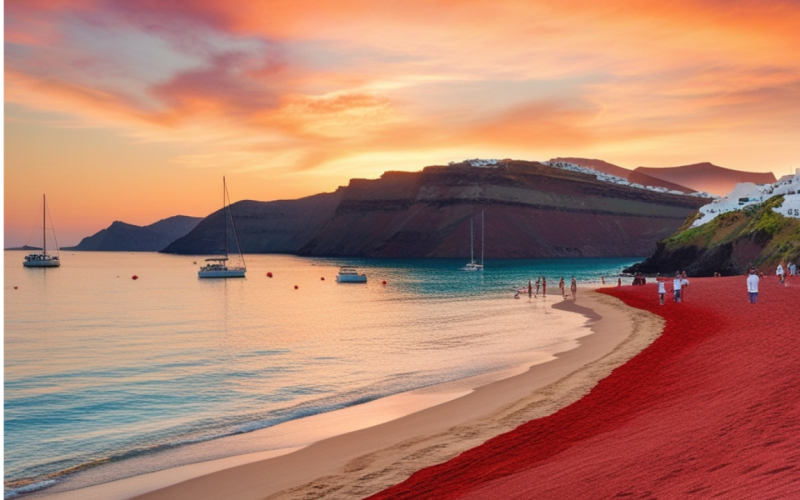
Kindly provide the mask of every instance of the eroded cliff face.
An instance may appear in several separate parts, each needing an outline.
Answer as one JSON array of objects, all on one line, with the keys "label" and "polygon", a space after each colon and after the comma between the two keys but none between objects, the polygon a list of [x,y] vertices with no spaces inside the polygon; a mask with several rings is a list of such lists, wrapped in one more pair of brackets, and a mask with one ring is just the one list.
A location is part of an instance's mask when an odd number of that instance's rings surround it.
[{"label": "eroded cliff face", "polygon": [[394,258],[417,257],[469,257],[470,221],[475,217],[476,253],[480,247],[480,214],[485,213],[485,258],[613,257],[647,255],[655,243],[673,233],[704,201],[699,198],[659,193],[604,183],[589,175],[555,169],[533,162],[511,161],[495,168],[479,168],[462,165],[429,167],[417,173],[388,172],[379,180],[353,180],[344,191],[334,215],[309,242],[297,250],[300,255]]},{"label": "eroded cliff face", "polygon": [[[420,172],[387,172],[378,180],[355,179],[336,192],[295,200],[266,202],[244,201],[231,206],[241,247],[245,253],[295,253],[300,255],[393,258],[440,257],[470,258],[470,222],[474,216],[476,257],[480,253],[481,211],[485,213],[485,257],[491,258],[612,257],[648,255],[657,241],[670,236],[704,201],[698,198],[660,193],[600,182],[594,176],[552,168],[535,162],[510,161],[493,168],[472,167],[465,164],[429,167]],[[195,229],[163,250],[168,253],[197,254],[217,254],[224,248],[222,210],[205,218]]]}]

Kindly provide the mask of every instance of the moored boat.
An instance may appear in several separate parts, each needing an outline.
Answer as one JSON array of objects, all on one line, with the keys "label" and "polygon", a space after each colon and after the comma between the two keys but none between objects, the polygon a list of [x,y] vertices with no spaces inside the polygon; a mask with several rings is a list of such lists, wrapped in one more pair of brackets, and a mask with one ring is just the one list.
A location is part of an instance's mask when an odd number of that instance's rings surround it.
[{"label": "moored boat", "polygon": [[[24,257],[23,266],[26,267],[35,267],[39,268],[60,267],[60,259],[58,254],[54,255],[47,253],[47,229],[46,224],[47,208],[45,195],[43,195],[43,223],[42,232],[43,238],[42,253],[32,253]],[[56,240],[56,253],[58,253],[58,245]],[[54,240],[55,238],[55,230],[54,232]]]},{"label": "moored boat", "polygon": [[[230,206],[230,199],[227,190],[225,177],[223,175],[223,217],[224,223],[223,233],[225,253],[224,257],[216,257],[205,259],[207,263],[198,270],[198,278],[224,278],[245,277],[246,267],[238,240]],[[228,219],[230,219],[231,226],[239,257],[242,264],[241,266],[228,266],[229,259],[228,230]]]},{"label": "moored boat", "polygon": [[342,267],[339,271],[336,281],[339,283],[367,283],[367,278],[366,274],[359,274],[355,268]]}]

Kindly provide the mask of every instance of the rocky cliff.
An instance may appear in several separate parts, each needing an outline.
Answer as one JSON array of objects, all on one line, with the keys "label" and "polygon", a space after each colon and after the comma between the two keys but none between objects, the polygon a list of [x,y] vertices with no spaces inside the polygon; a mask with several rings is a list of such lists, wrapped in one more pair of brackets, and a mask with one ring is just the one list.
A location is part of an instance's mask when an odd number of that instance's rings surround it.
[{"label": "rocky cliff", "polygon": [[[601,182],[593,176],[549,167],[533,162],[510,161],[495,167],[479,168],[461,164],[429,167],[415,173],[389,172],[377,180],[353,180],[343,191],[342,198],[334,215],[309,242],[297,251],[302,255],[395,258],[418,257],[470,257],[470,221],[485,212],[485,258],[614,257],[645,255],[650,252],[654,243],[674,232],[688,215],[706,202],[699,198],[661,193]],[[476,223],[476,249],[479,248],[480,228]]]},{"label": "rocky cliff", "polygon": [[91,236],[83,238],[79,244],[73,247],[63,247],[62,250],[85,251],[159,251],[173,241],[183,236],[193,229],[202,219],[198,217],[174,216],[147,226],[138,226],[118,221],[113,222],[109,227]]},{"label": "rocky cliff", "polygon": [[656,250],[653,256],[627,270],[633,272],[671,274],[678,270],[685,270],[689,276],[713,276],[716,271],[724,275],[742,275],[751,267],[756,267],[771,275],[780,260],[799,263],[800,259],[800,219],[785,217],[771,209],[782,205],[784,197],[776,196],[759,205],[749,206],[744,209],[722,214],[702,226],[689,228],[694,218],[689,218],[676,234],[657,243]]},{"label": "rocky cliff", "polygon": [[[437,257],[469,258],[470,220],[476,219],[476,252],[480,249],[480,213],[485,212],[485,258],[612,257],[647,255],[656,242],[670,235],[705,201],[695,197],[669,194],[601,182],[591,175],[552,168],[535,162],[508,161],[495,166],[473,167],[466,164],[428,167],[419,172],[387,172],[378,180],[355,179],[335,192],[296,200],[267,202],[245,201],[232,205],[239,241],[245,253],[295,253],[300,255],[392,258]],[[222,236],[223,219],[221,209],[203,220],[193,231],[166,247],[163,252],[187,254],[215,254],[222,250],[224,243]]]},{"label": "rocky cliff", "polygon": [[[246,200],[232,204],[231,208],[238,237],[243,253],[295,253],[313,237],[327,221],[331,219],[341,198],[341,189],[333,193],[325,193],[295,200],[282,200],[266,202]],[[206,255],[217,255],[224,252],[224,227],[223,210],[218,210],[201,221],[192,231],[163,248],[164,253]],[[228,241],[233,244],[231,234]]]}]

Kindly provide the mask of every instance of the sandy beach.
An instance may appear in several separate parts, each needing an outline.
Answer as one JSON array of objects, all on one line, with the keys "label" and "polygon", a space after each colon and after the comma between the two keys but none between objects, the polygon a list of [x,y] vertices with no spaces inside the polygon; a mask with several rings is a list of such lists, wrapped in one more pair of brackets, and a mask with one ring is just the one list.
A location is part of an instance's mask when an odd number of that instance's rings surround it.
[{"label": "sandy beach", "polygon": [[[579,340],[579,347],[556,355],[552,361],[535,365],[523,372],[470,390],[460,390],[437,395],[443,402],[418,411],[397,408],[399,414],[415,412],[380,424],[327,438],[299,450],[285,450],[284,454],[249,455],[162,471],[54,495],[45,493],[42,497],[63,500],[136,496],[141,499],[224,498],[249,499],[272,498],[362,498],[404,481],[416,471],[449,460],[495,436],[511,431],[526,422],[551,414],[583,397],[603,378],[654,341],[663,328],[663,320],[654,314],[640,312],[607,295],[585,291],[576,302],[569,300],[552,302],[554,307],[584,316],[587,335]],[[414,399],[397,398],[398,405],[421,404],[419,395]],[[344,415],[344,418],[369,419],[369,414]]]},{"label": "sandy beach", "polygon": [[796,346],[800,323],[800,285],[796,278],[784,287],[772,275],[761,282],[757,305],[748,303],[744,277],[692,279],[685,302],[658,305],[655,285],[602,289],[645,314],[655,313],[667,320],[663,333],[653,344],[599,383],[586,397],[548,417],[534,420],[468,451],[448,462],[416,472],[410,479],[372,498],[459,498],[480,499],[513,498],[684,498],[696,495],[705,498],[797,498],[800,494],[800,397],[800,358]]}]

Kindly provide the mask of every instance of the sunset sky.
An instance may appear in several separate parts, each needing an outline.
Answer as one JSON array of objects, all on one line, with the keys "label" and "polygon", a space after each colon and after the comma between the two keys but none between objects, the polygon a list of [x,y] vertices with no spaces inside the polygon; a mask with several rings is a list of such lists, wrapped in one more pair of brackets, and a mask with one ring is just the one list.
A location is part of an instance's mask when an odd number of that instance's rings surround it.
[{"label": "sunset sky", "polygon": [[724,167],[783,175],[800,166],[800,3],[796,1],[677,0],[669,1],[429,1],[5,0],[5,32],[5,247],[26,244],[45,192],[61,244],[70,245],[118,220],[144,225],[175,214],[203,216],[221,207],[221,175],[227,175],[232,200],[294,198],[334,189],[354,177],[374,178],[387,170],[418,170],[428,165],[474,157],[544,160],[560,155],[600,158],[624,167],[669,166],[708,161]]}]

